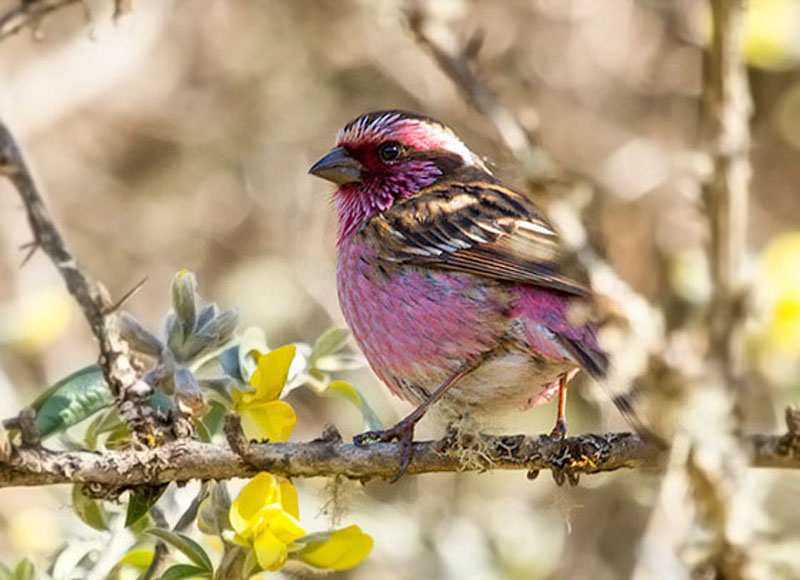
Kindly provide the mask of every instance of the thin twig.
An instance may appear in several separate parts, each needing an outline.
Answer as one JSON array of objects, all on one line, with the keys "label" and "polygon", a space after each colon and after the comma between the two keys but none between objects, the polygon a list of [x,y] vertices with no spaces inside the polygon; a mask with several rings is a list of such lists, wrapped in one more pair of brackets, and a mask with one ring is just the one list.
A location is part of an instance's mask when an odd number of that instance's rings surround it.
[{"label": "thin twig", "polygon": [[406,15],[408,25],[418,43],[431,54],[441,70],[448,76],[462,93],[469,104],[489,120],[497,132],[503,144],[508,150],[526,169],[529,180],[553,177],[555,168],[549,154],[537,144],[535,135],[523,127],[513,112],[499,103],[485,81],[478,76],[474,69],[473,64],[483,40],[480,32],[475,34],[461,46],[457,46],[445,47],[443,43],[430,34],[426,28],[427,21],[422,7],[416,6],[408,10]]},{"label": "thin twig", "polygon": [[27,27],[36,28],[45,16],[54,11],[75,4],[83,3],[83,0],[23,0],[14,8],[4,14],[0,15],[0,41],[18,32]]},{"label": "thin twig", "polygon": [[99,363],[106,381],[115,397],[121,416],[141,439],[152,439],[154,435],[160,434],[152,408],[145,402],[152,389],[139,378],[139,374],[132,362],[127,345],[118,332],[115,314],[108,314],[111,303],[104,288],[79,267],[52,219],[18,145],[9,129],[0,120],[0,175],[10,179],[23,201],[34,238],[34,244],[47,254],[63,278],[70,293],[78,303],[99,345],[100,352]]}]

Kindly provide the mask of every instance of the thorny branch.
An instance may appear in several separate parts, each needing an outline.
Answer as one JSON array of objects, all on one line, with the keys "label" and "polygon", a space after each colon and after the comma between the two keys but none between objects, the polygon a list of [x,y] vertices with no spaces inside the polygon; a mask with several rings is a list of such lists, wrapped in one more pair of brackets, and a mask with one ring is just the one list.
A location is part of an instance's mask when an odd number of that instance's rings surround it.
[{"label": "thorny branch", "polygon": [[158,432],[155,415],[145,399],[151,392],[150,386],[140,380],[138,372],[131,358],[127,344],[119,334],[108,294],[102,286],[81,269],[72,255],[51,217],[18,145],[8,127],[0,120],[0,176],[6,177],[13,185],[22,199],[34,237],[30,252],[40,248],[47,254],[63,278],[70,293],[78,303],[99,345],[100,350],[99,363],[106,381],[116,400],[121,415],[135,433],[143,439],[151,438]]}]

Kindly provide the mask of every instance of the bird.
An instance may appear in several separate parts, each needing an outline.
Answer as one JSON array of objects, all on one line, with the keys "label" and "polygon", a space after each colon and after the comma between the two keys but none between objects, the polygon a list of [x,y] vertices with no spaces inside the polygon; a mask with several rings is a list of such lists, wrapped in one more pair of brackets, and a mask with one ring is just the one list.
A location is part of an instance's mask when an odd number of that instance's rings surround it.
[{"label": "bird", "polygon": [[359,447],[384,440],[401,442],[401,466],[395,480],[404,473],[412,457],[414,427],[432,405],[443,398],[466,413],[483,416],[538,406],[558,398],[557,417],[551,436],[566,437],[565,403],[568,383],[581,370],[600,380],[608,373],[609,361],[590,322],[570,316],[570,309],[593,298],[585,275],[569,260],[556,231],[529,197],[498,180],[479,156],[472,152],[450,127],[430,117],[402,110],[381,110],[359,115],[336,133],[335,146],[309,169],[310,174],[336,184],[333,200],[338,221],[336,278],[340,307],[355,340],[376,375],[396,395],[417,407],[393,428],[359,434],[353,440]]}]

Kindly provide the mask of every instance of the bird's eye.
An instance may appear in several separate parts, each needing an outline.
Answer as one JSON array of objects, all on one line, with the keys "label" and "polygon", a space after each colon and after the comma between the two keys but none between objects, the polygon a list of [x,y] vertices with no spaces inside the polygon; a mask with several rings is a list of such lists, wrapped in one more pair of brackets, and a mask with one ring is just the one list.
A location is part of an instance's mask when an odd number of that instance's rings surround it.
[{"label": "bird's eye", "polygon": [[395,160],[400,156],[402,149],[401,144],[391,141],[380,145],[377,151],[379,158],[383,161],[391,161]]}]

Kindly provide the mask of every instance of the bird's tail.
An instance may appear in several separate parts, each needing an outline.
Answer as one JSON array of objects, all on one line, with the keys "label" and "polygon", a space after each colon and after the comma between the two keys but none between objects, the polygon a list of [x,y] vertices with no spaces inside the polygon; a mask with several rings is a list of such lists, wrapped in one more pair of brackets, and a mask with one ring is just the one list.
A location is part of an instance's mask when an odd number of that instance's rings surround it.
[{"label": "bird's tail", "polygon": [[581,366],[585,370],[608,391],[614,405],[638,435],[643,439],[659,443],[663,442],[647,425],[637,412],[635,406],[636,390],[633,389],[625,393],[611,393],[604,380],[608,374],[610,362],[607,354],[599,348],[584,341],[576,340],[560,335],[561,342]]}]

